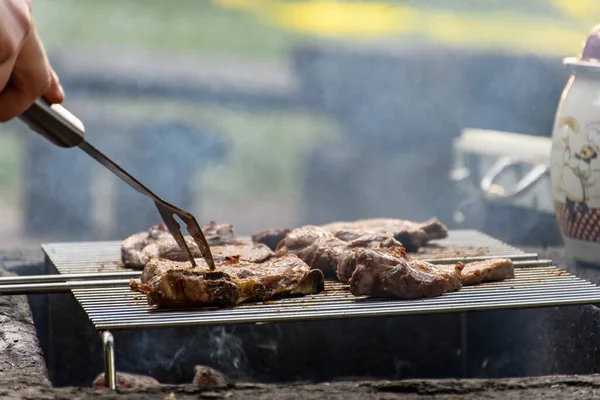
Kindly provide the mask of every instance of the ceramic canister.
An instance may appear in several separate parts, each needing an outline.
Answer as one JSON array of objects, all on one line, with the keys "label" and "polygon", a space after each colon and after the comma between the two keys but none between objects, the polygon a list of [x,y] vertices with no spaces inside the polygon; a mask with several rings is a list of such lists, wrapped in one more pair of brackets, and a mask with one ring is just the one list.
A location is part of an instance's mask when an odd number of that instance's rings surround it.
[{"label": "ceramic canister", "polygon": [[551,174],[552,190],[556,214],[568,253],[578,260],[600,265],[600,25],[596,25],[588,37],[580,57],[566,58],[563,63],[571,70],[571,75],[561,97],[555,118],[552,137]]}]

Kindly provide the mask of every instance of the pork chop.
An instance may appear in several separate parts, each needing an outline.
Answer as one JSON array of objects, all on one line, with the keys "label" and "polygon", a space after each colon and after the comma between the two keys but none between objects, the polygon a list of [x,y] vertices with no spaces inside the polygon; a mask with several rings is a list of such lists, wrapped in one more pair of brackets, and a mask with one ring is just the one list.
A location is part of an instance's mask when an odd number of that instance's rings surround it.
[{"label": "pork chop", "polygon": [[280,255],[259,263],[254,263],[233,258],[215,261],[217,267],[215,271],[210,271],[203,259],[196,259],[198,267],[192,268],[189,262],[182,262],[160,259],[152,259],[145,267],[139,282],[135,280],[131,280],[131,289],[145,293],[149,304],[161,307],[182,307],[216,305],[233,305],[250,301],[264,301],[278,297],[303,295],[319,293],[324,289],[324,278],[321,270],[311,270],[309,266],[293,254]]},{"label": "pork chop", "polygon": [[[169,258],[180,259],[184,254],[175,241],[165,224],[161,223],[150,227],[148,231],[134,234],[122,241],[121,248],[121,257],[124,265],[131,268],[142,269],[148,261],[150,257],[160,256],[164,258]],[[213,222],[204,225],[202,229],[210,247],[220,245],[237,244],[232,224],[218,224]],[[195,257],[200,255],[199,249],[191,236],[187,235],[185,237],[187,243]]]},{"label": "pork chop", "polygon": [[[243,261],[256,262],[261,262],[267,260],[273,253],[266,245],[251,243],[243,241],[237,241],[233,243],[214,245],[209,246],[214,259],[219,259],[224,260],[225,258],[238,257]],[[187,255],[180,248],[174,239],[168,239],[157,241],[146,246],[142,250],[140,260],[145,266],[150,259],[162,258],[174,261],[187,261]],[[200,250],[194,240],[190,237],[186,237],[186,242],[194,258],[198,258],[202,257]]]},{"label": "pork chop", "polygon": [[438,266],[443,269],[457,268],[459,271],[459,277],[463,286],[476,285],[484,282],[501,281],[501,280],[514,278],[514,266],[511,260],[503,258],[504,259],[491,259],[468,263],[465,264],[461,262],[457,263],[455,267],[447,266]]},{"label": "pork chop", "polygon": [[[446,238],[448,235],[448,230],[438,219],[433,218],[425,222],[416,222],[399,219],[392,219],[377,218],[373,219],[366,219],[349,222],[335,222],[323,225],[318,227],[332,234],[339,239],[346,242],[352,241],[368,233],[381,233],[390,234],[410,252],[415,252],[424,245],[433,240]],[[263,243],[273,250],[276,250],[278,246],[286,237],[290,233],[290,229],[272,229],[255,232],[252,236],[253,243]]]},{"label": "pork chop", "polygon": [[336,277],[343,281],[347,281],[352,273],[346,276],[345,271],[340,271],[338,266],[346,253],[351,252],[359,248],[381,248],[396,247],[401,248],[401,244],[388,234],[382,233],[369,233],[358,236],[352,241],[346,242],[336,237],[331,233],[317,226],[308,225],[294,230],[288,233],[284,239],[280,242],[276,250],[276,254],[295,254],[312,268],[321,270],[326,277]]},{"label": "pork chop", "polygon": [[260,243],[264,244],[274,251],[276,250],[279,244],[286,236],[291,230],[289,229],[267,229],[265,230],[258,231],[251,235],[252,242],[256,243]]},{"label": "pork chop", "polygon": [[345,258],[341,262],[339,268],[346,268],[346,273],[351,270],[350,287],[351,293],[355,295],[381,296],[386,297],[393,296],[404,299],[409,299],[438,296],[459,289],[463,286],[472,285],[490,281],[498,281],[514,278],[514,267],[511,259],[492,259],[464,264],[460,262],[454,265],[434,265],[409,255],[394,248],[376,250],[362,249],[353,253],[347,253]]},{"label": "pork chop", "polygon": [[391,234],[410,252],[415,252],[424,245],[433,240],[446,238],[448,235],[448,229],[438,219],[433,218],[425,222],[416,222],[399,219],[394,219],[376,218],[374,219],[367,219],[350,222],[336,222],[328,224],[322,226],[323,229],[332,233],[337,237],[345,241],[353,240],[365,233],[387,233]]},{"label": "pork chop", "polygon": [[[403,251],[391,251],[387,249],[376,250],[370,249],[360,249],[348,255],[355,267],[350,280],[350,292],[355,296],[394,297],[405,299],[411,299],[433,297],[457,290],[461,288],[458,271],[442,270],[427,262],[407,256]],[[351,262],[347,257],[345,263]]]}]

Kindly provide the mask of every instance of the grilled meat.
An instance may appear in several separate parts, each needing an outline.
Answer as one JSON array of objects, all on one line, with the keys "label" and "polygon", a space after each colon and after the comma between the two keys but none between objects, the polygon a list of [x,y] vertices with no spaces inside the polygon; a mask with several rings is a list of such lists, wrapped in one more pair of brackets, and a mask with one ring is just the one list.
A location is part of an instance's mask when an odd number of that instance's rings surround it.
[{"label": "grilled meat", "polygon": [[[142,232],[132,235],[124,240],[121,245],[121,251],[122,261],[125,266],[133,268],[143,268],[151,257],[161,257],[169,259],[182,260],[187,259],[168,230],[165,224],[162,223],[151,227],[147,232]],[[232,224],[218,224],[214,222],[210,222],[202,228],[208,243],[212,251],[212,246],[233,244],[240,245],[236,240]],[[188,235],[185,239],[192,252],[194,257],[201,257],[198,247],[192,237]]]},{"label": "grilled meat", "polygon": [[348,256],[353,258],[352,262],[355,266],[350,282],[350,292],[357,296],[365,295],[377,297],[396,297],[404,299],[413,299],[439,296],[445,293],[460,289],[461,285],[457,271],[448,271],[439,269],[434,265],[424,261],[407,256],[403,251],[361,249]]},{"label": "grilled meat", "polygon": [[224,260],[216,260],[217,271],[211,271],[202,259],[197,259],[198,266],[192,269],[189,263],[160,259],[152,259],[145,267],[139,283],[132,279],[131,289],[146,293],[150,305],[170,307],[213,305],[233,305],[249,301],[265,301],[277,297],[320,293],[324,288],[324,278],[321,270],[313,270],[297,257],[291,254],[274,257],[260,263],[244,262],[237,257]]},{"label": "grilled meat", "polygon": [[326,277],[334,277],[336,272],[336,268],[346,244],[346,243],[335,237],[330,233],[316,226],[309,225],[294,230],[287,234],[285,238],[280,242],[276,250],[276,254],[295,254],[313,269],[318,269],[322,271]]},{"label": "grilled meat", "polygon": [[[447,228],[438,220],[434,218],[422,223],[409,221],[400,219],[387,219],[380,218],[376,219],[367,219],[350,222],[336,222],[323,225],[319,228],[331,233],[340,240],[347,242],[352,241],[368,233],[373,234],[373,233],[390,234],[406,248],[410,252],[416,252],[422,246],[433,240],[446,238],[448,234]],[[256,232],[252,236],[253,242],[265,244],[275,250],[286,237],[290,233],[289,229],[273,229]]]},{"label": "grilled meat", "polygon": [[256,232],[252,234],[251,238],[254,243],[260,243],[264,244],[270,248],[271,250],[275,251],[278,245],[286,236],[291,230],[289,229],[268,229]]},{"label": "grilled meat", "polygon": [[[475,285],[484,282],[499,281],[514,278],[514,267],[512,261],[509,259],[489,259],[487,260],[473,262],[465,264],[460,262],[453,268],[458,268],[460,280],[463,286]],[[439,266],[440,268],[448,270],[453,267],[445,266]]]},{"label": "grilled meat", "polygon": [[[250,243],[242,241],[238,241],[234,243],[218,245],[209,245],[214,259],[219,259],[224,260],[225,258],[238,257],[243,261],[256,262],[261,262],[267,260],[273,253],[266,245]],[[174,261],[186,261],[187,257],[173,238],[157,241],[144,247],[141,253],[140,260],[145,266],[149,260],[155,258],[162,258]],[[186,241],[193,257],[197,258],[201,257],[201,253],[194,240],[190,237],[186,237]]]},{"label": "grilled meat", "polygon": [[345,253],[352,252],[358,248],[379,248],[396,247],[401,248],[401,244],[388,234],[380,233],[369,233],[358,236],[352,241],[346,242],[336,237],[331,233],[317,226],[312,226],[308,225],[294,230],[288,233],[284,239],[280,242],[276,251],[277,254],[295,254],[305,262],[313,269],[320,269],[326,277],[337,277],[343,281],[347,281],[351,274],[346,276],[343,270],[341,273],[338,267]]},{"label": "grilled meat", "polygon": [[350,290],[352,294],[382,297],[393,296],[404,299],[411,299],[437,296],[460,289],[464,285],[472,285],[487,281],[498,281],[514,277],[514,269],[511,259],[494,259],[463,264],[459,262],[455,265],[434,265],[406,254],[394,248],[376,250],[362,249],[353,253],[348,253],[341,263],[341,269],[353,270],[350,281]]},{"label": "grilled meat", "polygon": [[377,218],[375,219],[368,219],[351,222],[336,222],[328,224],[322,226],[323,229],[333,233],[337,237],[345,241],[353,240],[365,233],[387,233],[391,234],[410,252],[416,252],[422,246],[433,240],[446,238],[448,234],[447,228],[438,220],[434,218],[422,223],[409,221],[400,219],[389,219]]}]

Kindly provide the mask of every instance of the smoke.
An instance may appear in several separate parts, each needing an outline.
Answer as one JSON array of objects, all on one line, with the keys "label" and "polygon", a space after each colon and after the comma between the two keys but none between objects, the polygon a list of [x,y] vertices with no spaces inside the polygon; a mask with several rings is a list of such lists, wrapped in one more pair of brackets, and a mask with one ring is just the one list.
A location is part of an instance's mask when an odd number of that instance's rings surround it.
[{"label": "smoke", "polygon": [[246,368],[247,360],[244,352],[242,340],[238,336],[234,335],[235,327],[228,328],[224,326],[209,329],[209,336],[207,345],[210,350],[210,357],[219,369],[229,376],[238,378],[247,376]]}]

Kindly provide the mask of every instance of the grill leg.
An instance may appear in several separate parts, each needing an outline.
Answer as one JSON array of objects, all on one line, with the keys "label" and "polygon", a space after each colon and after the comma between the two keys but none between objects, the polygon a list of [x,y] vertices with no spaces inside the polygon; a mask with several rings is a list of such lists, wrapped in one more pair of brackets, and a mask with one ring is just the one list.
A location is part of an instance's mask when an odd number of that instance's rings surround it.
[{"label": "grill leg", "polygon": [[103,344],[105,369],[104,374],[105,386],[112,390],[116,390],[116,373],[114,355],[114,339],[112,334],[108,331],[103,331],[101,334]]},{"label": "grill leg", "polygon": [[462,377],[467,377],[468,361],[468,323],[467,319],[468,319],[467,313],[463,312],[460,315],[461,337],[461,357]]}]

